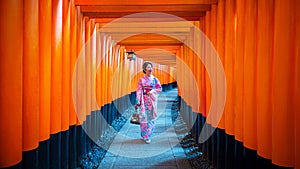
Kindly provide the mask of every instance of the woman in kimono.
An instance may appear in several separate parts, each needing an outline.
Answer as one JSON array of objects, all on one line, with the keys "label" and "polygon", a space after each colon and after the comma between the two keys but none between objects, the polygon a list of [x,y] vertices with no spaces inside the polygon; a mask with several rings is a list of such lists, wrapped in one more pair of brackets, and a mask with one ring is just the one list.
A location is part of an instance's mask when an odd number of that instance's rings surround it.
[{"label": "woman in kimono", "polygon": [[157,101],[158,95],[162,90],[161,84],[160,83],[158,79],[152,75],[152,72],[153,66],[151,62],[146,61],[143,65],[143,71],[145,75],[141,78],[139,79],[138,83],[138,87],[136,92],[137,94],[137,100],[136,109],[138,105],[140,108],[140,121],[141,139],[143,139],[148,145],[151,141],[151,137],[155,127],[155,120],[157,116]]}]

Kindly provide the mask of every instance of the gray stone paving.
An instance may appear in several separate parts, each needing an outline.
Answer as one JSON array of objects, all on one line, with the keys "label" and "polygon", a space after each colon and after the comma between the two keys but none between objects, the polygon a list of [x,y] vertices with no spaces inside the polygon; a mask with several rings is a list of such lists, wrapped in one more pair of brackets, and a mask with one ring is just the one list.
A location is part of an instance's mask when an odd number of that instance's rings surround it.
[{"label": "gray stone paving", "polygon": [[177,88],[169,91],[162,93],[159,98],[158,107],[159,116],[156,122],[156,127],[150,144],[146,144],[143,140],[140,139],[140,132],[139,125],[131,124],[129,123],[129,119],[126,123],[118,133],[114,139],[107,152],[104,159],[100,163],[99,169],[128,169],[126,168],[135,169],[187,169],[191,168],[190,164],[186,157],[185,153],[180,145],[172,123],[171,114],[171,105],[173,100],[176,99],[177,93]]}]

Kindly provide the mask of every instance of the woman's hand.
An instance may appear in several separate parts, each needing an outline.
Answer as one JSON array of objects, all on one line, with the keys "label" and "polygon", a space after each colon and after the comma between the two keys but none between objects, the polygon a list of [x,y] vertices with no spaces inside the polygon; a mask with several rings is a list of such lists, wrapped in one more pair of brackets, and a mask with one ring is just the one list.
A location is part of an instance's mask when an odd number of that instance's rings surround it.
[{"label": "woman's hand", "polygon": [[135,104],[134,108],[137,109],[140,105],[141,104]]},{"label": "woman's hand", "polygon": [[154,92],[153,88],[152,90],[147,93],[148,96],[152,95]]}]

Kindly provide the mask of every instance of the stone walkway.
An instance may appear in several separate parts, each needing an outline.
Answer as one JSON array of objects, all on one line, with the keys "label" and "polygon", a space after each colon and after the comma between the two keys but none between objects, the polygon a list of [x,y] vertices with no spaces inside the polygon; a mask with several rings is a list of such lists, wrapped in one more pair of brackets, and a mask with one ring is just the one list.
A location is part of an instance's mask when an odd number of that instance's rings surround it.
[{"label": "stone walkway", "polygon": [[140,130],[139,125],[129,124],[129,119],[116,136],[113,141],[106,154],[104,159],[100,163],[99,169],[142,169],[146,168],[153,169],[187,169],[191,168],[191,167],[181,146],[180,145],[172,123],[171,112],[171,106],[173,102],[177,96],[177,88],[169,91],[161,93],[159,97],[158,106],[158,110],[159,116],[156,122],[156,127],[150,144],[146,144],[143,140],[140,139]]}]

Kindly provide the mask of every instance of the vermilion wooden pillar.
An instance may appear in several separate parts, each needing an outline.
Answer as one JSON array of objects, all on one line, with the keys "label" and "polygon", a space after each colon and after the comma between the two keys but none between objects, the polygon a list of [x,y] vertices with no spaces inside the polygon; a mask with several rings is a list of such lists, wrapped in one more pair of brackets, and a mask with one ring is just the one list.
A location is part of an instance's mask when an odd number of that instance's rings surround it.
[{"label": "vermilion wooden pillar", "polygon": [[38,2],[33,0],[31,1],[24,1],[24,25],[23,58],[23,151],[26,151],[34,149],[38,147],[39,137],[39,41]]},{"label": "vermilion wooden pillar", "polygon": [[51,22],[50,22],[52,15],[51,0],[39,0],[39,32],[43,32],[39,36],[39,72],[41,76],[39,78],[39,88],[40,86],[39,95],[40,100],[39,105],[39,124],[40,128],[39,133],[39,137],[40,141],[44,141],[49,139],[50,135],[50,100],[51,68],[51,41],[48,39],[51,39]]},{"label": "vermilion wooden pillar", "polygon": [[[243,87],[244,100],[243,111],[243,138],[244,146],[250,149],[255,150],[257,149],[257,126],[256,103],[256,90],[257,86],[256,82],[257,72],[257,52],[256,48],[257,40],[257,1],[245,1],[245,5],[243,11],[244,9],[245,15],[241,19],[245,28],[244,41],[244,54],[236,56],[238,57],[243,58],[244,62],[240,64],[242,65],[244,74],[243,75],[244,80]],[[246,19],[252,17],[251,21]]]},{"label": "vermilion wooden pillar", "polygon": [[73,100],[73,95],[72,91],[76,86],[77,85],[73,84],[73,77],[75,76],[75,72],[74,70],[78,53],[77,50],[77,27],[77,20],[78,14],[77,16],[76,10],[77,10],[74,4],[74,0],[71,0],[70,3],[70,50],[70,74],[70,85],[69,83],[70,90],[69,103],[70,101],[69,107],[70,105],[70,114],[69,121],[70,125],[72,125],[76,124],[76,113],[74,108],[75,108]]},{"label": "vermilion wooden pillar", "polygon": [[62,4],[63,0],[52,0],[52,9],[51,28],[52,32],[51,33],[51,86],[50,99],[51,97],[50,105],[51,103],[50,112],[50,130],[51,134],[50,141],[50,164],[51,168],[55,168],[60,169],[62,160],[61,155],[61,144],[62,138],[61,140],[62,120],[62,62],[62,9],[63,5]]},{"label": "vermilion wooden pillar", "polygon": [[[295,82],[296,92],[294,93],[294,97],[295,115],[295,122],[299,122],[300,120],[300,104],[298,104],[298,99],[296,98],[300,96],[300,88],[298,87],[300,83],[300,67],[299,63],[300,59],[300,11],[299,9],[300,5],[300,1],[296,1],[296,6],[295,4],[296,10],[296,24],[295,31],[296,33],[295,40],[296,38],[295,47],[296,67],[295,71],[296,71],[295,75],[296,79]],[[299,159],[300,159],[300,143],[299,145],[300,139],[300,127],[299,123],[295,123],[295,129],[296,127],[295,135],[296,139],[295,140],[296,145],[295,146],[295,163],[294,167],[297,169],[299,169],[300,167],[300,160],[296,160]]]},{"label": "vermilion wooden pillar", "polygon": [[274,85],[273,92],[274,110],[272,113],[272,162],[275,164],[285,166],[290,166],[292,167],[295,162],[293,151],[295,150],[295,146],[294,123],[293,124],[294,116],[294,110],[292,105],[294,88],[297,88],[293,82],[295,79],[294,74],[296,59],[294,53],[294,43],[295,9],[296,11],[294,1],[287,1],[279,0],[275,2],[274,20],[275,18],[274,27],[274,58],[273,65],[274,63],[273,75]]},{"label": "vermilion wooden pillar", "polygon": [[23,153],[22,166],[25,168],[31,168],[33,169],[38,168],[38,153],[37,148],[39,144],[39,20],[38,22],[39,14],[39,6],[38,1],[33,0],[24,1],[24,19],[23,60],[23,124]]},{"label": "vermilion wooden pillar", "polygon": [[51,121],[51,134],[53,134],[57,133],[61,131],[61,123],[62,101],[62,0],[54,0],[56,1],[52,1],[52,22],[51,47],[52,51],[51,52],[51,113],[50,117]]},{"label": "vermilion wooden pillar", "polygon": [[23,53],[23,28],[23,4],[23,0],[18,0],[14,1],[1,1],[0,10],[0,56],[0,121],[0,167],[5,167],[17,164],[22,161],[22,90],[23,80],[22,71],[23,59],[22,61]]},{"label": "vermilion wooden pillar", "polygon": [[62,131],[64,131],[68,130],[69,126],[69,113],[70,108],[69,105],[69,95],[71,88],[69,87],[70,81],[70,57],[71,59],[70,50],[70,9],[69,0],[63,0],[62,8],[62,73],[62,117],[61,115],[62,121]]},{"label": "vermilion wooden pillar", "polygon": [[268,159],[272,159],[272,144],[270,144],[272,141],[272,120],[271,120],[273,108],[272,104],[273,100],[272,96],[273,80],[272,82],[273,60],[273,53],[274,31],[274,1],[269,0],[267,1],[258,1],[257,39],[257,85],[257,128],[260,130],[257,130],[257,154]]},{"label": "vermilion wooden pillar", "polygon": [[52,5],[51,0],[39,0],[39,32],[41,32],[39,35],[39,75],[40,73],[39,80],[39,141],[40,139],[39,148],[39,168],[48,168],[50,163],[50,146],[49,142],[50,134],[50,109],[51,77],[51,35],[51,27],[52,9]]}]

